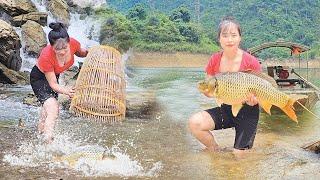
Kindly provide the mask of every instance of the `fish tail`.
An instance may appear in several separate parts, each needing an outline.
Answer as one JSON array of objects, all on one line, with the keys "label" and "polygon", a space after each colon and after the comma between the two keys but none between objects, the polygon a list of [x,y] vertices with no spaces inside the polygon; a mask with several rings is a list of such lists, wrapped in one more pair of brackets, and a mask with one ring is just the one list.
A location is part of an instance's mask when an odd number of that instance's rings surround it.
[{"label": "fish tail", "polygon": [[290,117],[291,121],[292,120],[297,123],[298,123],[297,117],[295,112],[294,109],[293,105],[295,102],[295,100],[291,98],[288,100],[288,101],[287,105],[281,109]]}]

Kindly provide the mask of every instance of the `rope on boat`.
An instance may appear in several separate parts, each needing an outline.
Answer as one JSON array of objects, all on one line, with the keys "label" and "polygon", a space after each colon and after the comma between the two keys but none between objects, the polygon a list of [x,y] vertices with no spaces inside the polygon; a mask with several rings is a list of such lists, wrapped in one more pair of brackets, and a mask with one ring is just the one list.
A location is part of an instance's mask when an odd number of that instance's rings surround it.
[{"label": "rope on boat", "polygon": [[298,104],[311,114],[315,117],[320,120],[320,117],[315,114],[307,108],[301,103],[298,101],[296,101]]}]

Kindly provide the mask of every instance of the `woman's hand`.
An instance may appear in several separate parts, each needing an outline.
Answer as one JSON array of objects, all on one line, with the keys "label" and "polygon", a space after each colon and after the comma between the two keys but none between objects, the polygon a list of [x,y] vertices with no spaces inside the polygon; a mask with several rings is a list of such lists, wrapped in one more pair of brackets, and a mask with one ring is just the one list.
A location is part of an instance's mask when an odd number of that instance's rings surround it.
[{"label": "woman's hand", "polygon": [[254,94],[250,93],[248,96],[246,101],[244,102],[247,104],[251,106],[253,106],[259,103],[258,102],[258,101]]},{"label": "woman's hand", "polygon": [[75,92],[75,88],[73,87],[66,87],[65,90],[64,94],[69,96],[71,99],[73,97]]},{"label": "woman's hand", "polygon": [[88,53],[88,50],[83,48],[82,47],[79,51],[75,52],[75,55],[79,57],[86,57]]}]

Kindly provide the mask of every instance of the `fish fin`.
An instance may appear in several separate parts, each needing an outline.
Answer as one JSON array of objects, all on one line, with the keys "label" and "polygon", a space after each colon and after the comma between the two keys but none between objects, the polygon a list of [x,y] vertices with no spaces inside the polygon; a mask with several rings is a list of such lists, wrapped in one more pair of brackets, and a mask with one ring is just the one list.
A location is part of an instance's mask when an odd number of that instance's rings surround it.
[{"label": "fish fin", "polygon": [[289,98],[287,105],[285,107],[281,108],[291,119],[292,120],[297,123],[298,123],[297,117],[293,107],[293,105],[295,101],[296,100],[290,99]]},{"label": "fish fin", "polygon": [[234,117],[236,117],[243,105],[241,104],[235,104],[233,105],[232,106],[232,113]]},{"label": "fish fin", "polygon": [[221,104],[223,104],[223,101],[221,99],[215,98],[215,101],[218,106],[221,107]]},{"label": "fish fin", "polygon": [[270,110],[272,106],[272,104],[267,101],[260,101],[259,103],[261,107],[262,107],[264,111],[268,113],[270,115],[271,115],[271,111]]},{"label": "fish fin", "polygon": [[269,82],[273,87],[277,88],[278,86],[275,80],[275,79],[268,75],[262,72],[255,71],[248,69],[250,70],[243,71],[246,73],[248,73],[254,75],[263,79]]},{"label": "fish fin", "polygon": [[308,96],[303,94],[291,94],[289,95],[292,100],[293,98],[294,103],[295,102],[299,100],[308,98]]}]

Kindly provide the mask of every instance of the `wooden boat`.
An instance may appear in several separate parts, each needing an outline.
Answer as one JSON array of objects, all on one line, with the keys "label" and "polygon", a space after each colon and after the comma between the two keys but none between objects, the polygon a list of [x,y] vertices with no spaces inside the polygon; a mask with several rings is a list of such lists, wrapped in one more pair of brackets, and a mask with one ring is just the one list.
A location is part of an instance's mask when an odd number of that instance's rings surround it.
[{"label": "wooden boat", "polygon": [[[267,74],[273,78],[274,78],[277,83],[279,90],[280,90],[288,94],[293,96],[298,95],[305,95],[305,98],[299,100],[299,102],[309,109],[312,109],[319,100],[320,89],[305,78],[298,74],[293,67],[285,66],[282,64],[274,65],[266,67]],[[268,48],[278,47],[289,48],[291,51],[291,57],[298,57],[299,68],[300,70],[301,59],[302,61],[301,54],[311,49],[306,46],[296,43],[279,40],[277,41],[264,43],[255,47],[248,49],[249,53],[255,56],[261,51]],[[295,110],[299,112],[304,110],[299,104],[295,103]],[[275,106],[271,109],[277,109]],[[306,70],[308,71],[308,66]],[[263,65],[263,62],[260,63]]]}]

